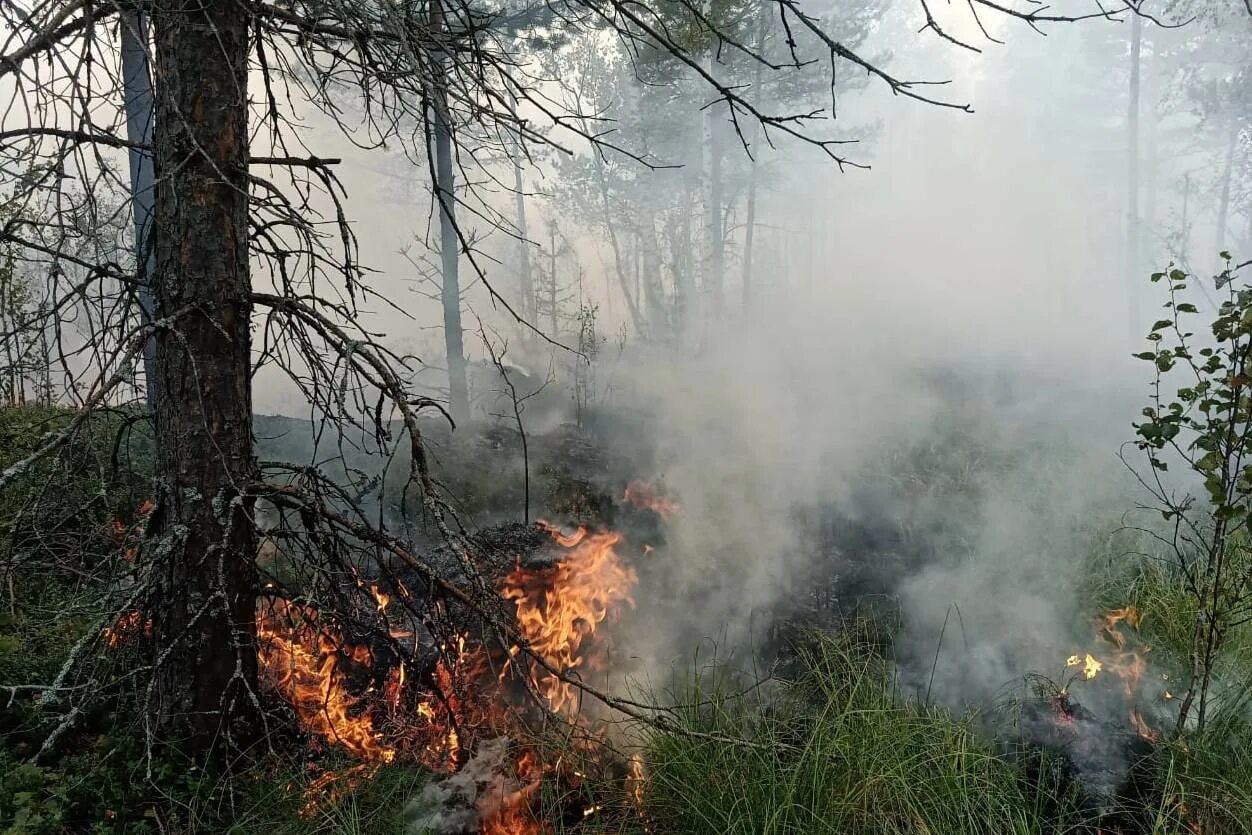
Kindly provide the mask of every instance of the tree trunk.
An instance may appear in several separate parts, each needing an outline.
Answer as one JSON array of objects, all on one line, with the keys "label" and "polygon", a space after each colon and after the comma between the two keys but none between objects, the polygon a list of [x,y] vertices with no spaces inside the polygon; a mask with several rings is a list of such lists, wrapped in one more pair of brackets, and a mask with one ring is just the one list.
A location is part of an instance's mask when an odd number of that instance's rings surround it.
[{"label": "tree trunk", "polygon": [[[434,189],[440,208],[440,248],[442,271],[441,291],[449,383],[450,411],[458,423],[468,418],[468,396],[461,316],[459,278],[459,240],[456,226],[455,205],[455,185],[452,152],[452,133],[446,84],[447,52],[441,50],[434,63],[435,71],[433,95],[433,128],[436,164]],[[443,9],[439,3],[433,3],[431,19],[431,32],[437,37],[444,32]]]},{"label": "tree trunk", "polygon": [[742,259],[742,307],[745,314],[751,309],[752,297],[753,264],[756,220],[757,174],[758,163],[754,156],[750,164],[749,178],[746,209],[744,245]]},{"label": "tree trunk", "polygon": [[13,342],[16,338],[16,316],[10,316],[9,300],[12,295],[12,283],[15,279],[11,262],[7,265],[0,265],[0,333],[10,332],[12,335],[3,339],[5,355],[4,378],[4,406],[16,406],[15,389],[13,382],[16,364],[13,351]]},{"label": "tree trunk", "polygon": [[680,207],[680,219],[674,232],[670,234],[671,261],[674,273],[674,292],[672,321],[676,344],[682,344],[687,336],[693,313],[692,309],[695,284],[695,264],[691,254],[698,249],[694,240],[699,234],[693,235],[691,218],[695,215],[699,188],[698,178],[689,176],[682,193],[683,197]]},{"label": "tree trunk", "polygon": [[621,251],[621,246],[611,214],[611,198],[603,158],[597,154],[596,159],[598,183],[602,201],[602,217],[609,238],[614,260],[614,267],[618,278],[618,282],[637,334],[641,336],[646,335],[646,327],[636,300],[631,291]]},{"label": "tree trunk", "polygon": [[656,234],[656,222],[654,213],[650,206],[644,210],[642,220],[642,265],[644,289],[643,294],[648,312],[647,316],[654,336],[659,335],[669,338],[672,334],[666,303],[660,259],[661,254],[660,243]]},{"label": "tree trunk", "polygon": [[1141,236],[1139,241],[1138,260],[1139,265],[1151,265],[1151,269],[1156,269],[1158,230],[1157,220],[1158,200],[1159,140],[1160,126],[1156,107],[1151,104],[1156,98],[1153,88],[1149,87],[1146,95],[1149,105],[1146,110],[1146,124],[1144,128],[1145,152],[1143,179],[1144,196],[1142,217],[1140,222]]},{"label": "tree trunk", "polygon": [[719,319],[722,311],[724,294],[723,290],[725,251],[725,240],[723,216],[723,193],[722,152],[720,138],[720,126],[715,115],[715,107],[710,107],[708,113],[709,122],[708,126],[709,186],[708,218],[710,242],[710,261],[707,279],[713,320]]},{"label": "tree trunk", "polygon": [[1229,212],[1234,159],[1239,131],[1238,119],[1232,117],[1229,138],[1223,170],[1216,226],[1216,246],[1215,253],[1226,250],[1226,236],[1229,219]]},{"label": "tree trunk", "polygon": [[1139,125],[1140,91],[1141,19],[1139,15],[1132,15],[1131,46],[1131,58],[1127,130],[1127,179],[1126,260],[1128,320],[1130,338],[1135,341],[1141,335],[1137,303],[1140,282],[1138,258],[1139,246]]},{"label": "tree trunk", "polygon": [[[521,163],[522,141],[520,135],[515,138],[514,157],[513,161],[516,222],[519,240],[519,262],[518,266],[519,292],[521,296],[520,315],[529,321],[534,318],[535,294],[530,268],[529,251],[530,247],[526,214],[523,171]],[[516,101],[512,105],[513,115],[516,119]]]},{"label": "tree trunk", "polygon": [[148,704],[157,737],[192,755],[248,740],[256,682],[255,537],[242,491],[258,477],[251,427],[250,332],[251,307],[247,233],[248,196],[247,69],[250,24],[235,0],[155,0],[152,11],[156,35],[156,77],[159,81],[154,144],[157,169],[155,315],[170,324],[156,335],[156,485],[158,505],[151,522],[154,539],[150,546],[155,687]]},{"label": "tree trunk", "polygon": [[[747,198],[742,271],[742,306],[745,316],[750,309],[752,293],[753,252],[755,233],[759,159],[759,149],[755,147],[761,135],[760,123],[754,120],[752,141],[748,149],[751,155]],[[771,7],[770,3],[763,1],[760,5],[755,52],[758,56],[765,57],[765,44]],[[763,60],[754,62],[752,92],[758,95],[762,85],[763,69]]]},{"label": "tree trunk", "polygon": [[[121,15],[121,55],[127,140],[138,146],[129,148],[129,161],[138,301],[144,321],[150,321],[153,313],[153,294],[151,283],[154,270],[154,253],[150,237],[155,197],[153,162],[152,153],[145,149],[152,141],[153,117],[153,92],[147,52],[148,28],[146,15],[130,9]],[[143,355],[146,401],[150,412],[155,406],[155,339],[148,339]]]},{"label": "tree trunk", "polygon": [[53,405],[54,399],[51,373],[52,361],[51,346],[48,334],[48,329],[56,325],[46,318],[46,308],[42,302],[38,308],[37,321],[45,323],[40,328],[39,337],[40,355],[42,366],[40,370],[38,402],[44,406],[49,407]]},{"label": "tree trunk", "polygon": [[559,331],[558,311],[557,274],[557,257],[556,228],[555,221],[549,220],[550,241],[549,254],[549,309],[551,338],[557,339]]}]

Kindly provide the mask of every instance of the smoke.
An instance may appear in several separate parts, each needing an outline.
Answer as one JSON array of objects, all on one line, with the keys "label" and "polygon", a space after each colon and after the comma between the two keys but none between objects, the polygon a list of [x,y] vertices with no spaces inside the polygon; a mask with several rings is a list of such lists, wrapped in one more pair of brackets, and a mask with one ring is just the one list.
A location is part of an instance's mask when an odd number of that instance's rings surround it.
[{"label": "smoke", "polygon": [[[828,584],[839,610],[852,611],[865,597],[886,600],[900,615],[894,646],[902,684],[911,692],[950,707],[988,704],[1029,672],[1056,673],[1089,631],[1085,583],[1092,560],[1120,557],[1115,531],[1138,496],[1117,455],[1146,391],[1146,374],[1126,357],[1147,323],[1152,291],[1128,286],[1122,251],[1124,92],[1114,81],[1120,53],[1100,46],[1107,31],[1073,26],[1042,40],[1020,35],[973,66],[958,49],[917,56],[948,62],[958,99],[978,102],[977,116],[885,99],[873,89],[843,97],[840,112],[853,121],[883,118],[881,138],[851,155],[874,165],[873,172],[840,173],[795,146],[764,150],[752,297],[739,297],[743,235],[733,234],[721,315],[695,304],[678,344],[649,344],[637,335],[620,357],[609,349],[597,363],[596,442],[611,453],[595,475],[610,492],[637,478],[656,482],[683,504],[641,567],[636,610],[618,632],[618,688],[665,679],[707,637],[748,654],[761,647],[769,624],[804,612],[817,584]],[[580,256],[579,301],[599,304],[602,335],[628,321],[606,245],[550,205],[534,213],[558,218]],[[536,369],[566,368],[570,354],[517,339],[508,360]],[[397,217],[375,218],[363,206],[363,248],[394,252]],[[434,806],[473,806],[478,777],[432,786]],[[514,480],[521,464],[508,451],[484,449],[482,464]],[[418,334],[379,313],[378,329],[426,342],[438,365],[437,333]],[[507,239],[491,279],[506,290],[515,240]],[[530,412],[536,436],[553,429],[555,406]],[[416,293],[407,307],[421,322],[439,318]],[[1090,70],[1076,84],[1055,69],[1067,62]],[[914,28],[887,21],[880,36],[889,43],[893,25],[912,44]],[[397,262],[388,281],[399,287],[407,268]],[[467,292],[467,303],[486,311],[478,288]],[[685,172],[651,173],[663,187]],[[1163,218],[1172,195],[1156,195]]]},{"label": "smoke", "polygon": [[[621,400],[638,397],[650,414],[655,448],[644,477],[658,478],[681,499],[685,512],[668,525],[663,574],[681,624],[669,619],[654,651],[668,663],[694,638],[717,634],[746,639],[752,616],[785,608],[797,578],[843,573],[858,560],[897,558],[895,581],[881,591],[897,595],[907,630],[931,646],[951,606],[961,607],[967,641],[1002,643],[1016,635],[1064,646],[1073,622],[1080,568],[1127,485],[1115,455],[1133,395],[1105,388],[1088,391],[1040,378],[909,356],[888,336],[839,326],[808,329],[793,315],[773,323],[789,331],[786,341],[764,330],[741,331],[688,362],[641,366],[622,387]],[[1011,675],[1002,654],[989,647],[975,650],[986,669],[972,676],[994,689]],[[971,670],[953,667],[954,685],[970,695]],[[1017,650],[1014,663],[1052,660]]]},{"label": "smoke", "polygon": [[506,776],[508,738],[503,736],[481,742],[473,756],[456,772],[426,784],[421,793],[405,808],[405,816],[411,831],[417,835],[451,835],[471,831],[479,821],[490,817],[520,787],[515,780]]}]

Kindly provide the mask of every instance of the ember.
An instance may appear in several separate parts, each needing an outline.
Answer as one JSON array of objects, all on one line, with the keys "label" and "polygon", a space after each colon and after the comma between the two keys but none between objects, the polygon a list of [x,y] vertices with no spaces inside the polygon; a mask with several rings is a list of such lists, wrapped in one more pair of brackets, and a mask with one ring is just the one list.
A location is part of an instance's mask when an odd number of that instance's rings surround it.
[{"label": "ember", "polygon": [[139,611],[131,610],[120,615],[113,625],[102,629],[102,635],[108,648],[116,648],[127,642],[139,631],[142,623],[142,630],[145,637],[151,637],[153,624],[151,618],[143,619]]}]

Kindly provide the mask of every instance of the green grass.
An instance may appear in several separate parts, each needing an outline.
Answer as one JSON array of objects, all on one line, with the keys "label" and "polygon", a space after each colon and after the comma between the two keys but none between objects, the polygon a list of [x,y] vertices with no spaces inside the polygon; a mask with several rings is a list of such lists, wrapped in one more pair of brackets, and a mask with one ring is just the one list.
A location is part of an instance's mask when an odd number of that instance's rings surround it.
[{"label": "green grass", "polygon": [[1001,757],[976,733],[971,719],[902,701],[886,664],[844,638],[821,636],[805,654],[805,673],[777,692],[733,699],[722,684],[693,686],[679,695],[685,720],[694,731],[750,739],[751,747],[669,733],[652,733],[645,750],[650,771],[647,806],[659,833],[825,833],[843,835],[914,833],[936,835],[992,835],[1065,832],[1074,824],[1073,803],[1057,789],[1029,778],[1023,768]]},{"label": "green grass", "polygon": [[1250,835],[1252,831],[1252,680],[1245,680],[1242,691],[1229,695],[1210,715],[1202,732],[1194,732],[1162,749],[1161,782],[1163,801],[1154,818],[1153,835],[1194,835],[1196,831],[1209,835]]},{"label": "green grass", "polygon": [[[258,768],[253,774],[254,782],[237,805],[230,827],[224,830],[232,835],[263,833],[267,835],[414,835],[405,818],[406,805],[418,794],[429,775],[410,765],[398,764],[373,767],[363,770],[359,778],[344,777],[354,765],[346,761],[315,769],[301,768],[299,763]],[[340,777],[324,790],[313,789],[314,780],[333,769]]]}]

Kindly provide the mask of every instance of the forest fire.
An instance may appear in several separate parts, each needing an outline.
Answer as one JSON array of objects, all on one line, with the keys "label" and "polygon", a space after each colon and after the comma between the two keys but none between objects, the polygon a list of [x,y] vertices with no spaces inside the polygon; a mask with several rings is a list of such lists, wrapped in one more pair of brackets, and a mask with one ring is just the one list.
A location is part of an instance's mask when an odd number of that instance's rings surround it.
[{"label": "forest fire", "polygon": [[[292,707],[302,728],[311,736],[371,764],[409,758],[438,773],[456,774],[486,728],[502,734],[518,726],[511,704],[517,693],[506,685],[511,671],[526,677],[526,691],[537,694],[549,710],[575,718],[579,704],[578,690],[560,677],[569,672],[583,677],[603,667],[604,659],[593,643],[598,629],[619,607],[633,605],[631,594],[638,577],[617,551],[623,535],[610,531],[590,532],[583,527],[568,534],[553,525],[538,523],[560,550],[553,562],[527,566],[520,558],[496,587],[501,597],[513,604],[517,630],[534,656],[526,659],[519,645],[500,650],[501,664],[483,641],[464,634],[439,646],[439,657],[422,691],[405,697],[417,684],[403,660],[386,670],[386,683],[378,688],[350,684],[349,669],[371,670],[377,663],[368,646],[350,644],[338,631],[319,620],[317,612],[279,599],[262,605],[258,619],[261,668],[270,688]],[[562,769],[542,763],[534,749],[522,745],[510,766],[515,788],[481,799],[479,805],[480,832],[502,835],[536,835],[548,830],[531,815],[530,802],[545,775]],[[378,617],[386,623],[393,596],[378,583],[365,584]],[[320,782],[331,789],[342,782],[328,772]],[[641,792],[641,767],[634,769],[633,793]],[[411,637],[414,633],[392,628],[392,637]],[[578,811],[587,816],[598,812],[594,804]],[[316,809],[316,799],[305,805]]]},{"label": "forest fire", "polygon": [[1141,614],[1133,605],[1105,613],[1097,617],[1095,623],[1096,639],[1102,643],[1110,646],[1110,651],[1102,654],[1103,659],[1091,653],[1073,654],[1066,661],[1066,667],[1080,667],[1082,677],[1089,681],[1106,669],[1121,680],[1126,697],[1134,696],[1147,669],[1146,654],[1151,647],[1128,647],[1128,637],[1125,630],[1118,626],[1123,624],[1136,633],[1142,620]]},{"label": "forest fire", "polygon": [[128,525],[121,517],[114,518],[108,527],[110,535],[117,545],[121,547],[122,556],[127,561],[133,563],[137,557],[147,519],[155,507],[155,503],[150,499],[146,499],[134,510],[134,521]]},{"label": "forest fire", "polygon": [[651,510],[663,519],[668,519],[682,511],[682,506],[677,502],[660,494],[655,485],[639,480],[632,480],[626,487],[622,500],[636,507]]},{"label": "forest fire", "polygon": [[1150,743],[1155,743],[1159,741],[1161,736],[1160,732],[1148,725],[1138,710],[1131,709],[1129,719],[1132,727],[1141,738]]},{"label": "forest fire", "polygon": [[1089,680],[1093,678],[1100,672],[1103,667],[1102,663],[1089,654],[1082,656],[1076,654],[1070,656],[1066,662],[1066,667],[1082,667],[1082,674],[1085,679]]},{"label": "forest fire", "polygon": [[[625,564],[614,548],[623,538],[616,532],[588,533],[584,528],[568,536],[548,526],[549,533],[570,552],[552,568],[538,570],[525,569],[520,564],[506,577],[500,595],[516,604],[518,626],[531,648],[550,667],[562,672],[583,670],[596,665],[596,657],[583,654],[583,646],[613,609],[622,604],[633,605],[631,592],[638,578],[634,570]],[[574,687],[546,670],[533,658],[529,663],[532,680],[553,711],[567,712],[576,706],[577,701]]]},{"label": "forest fire", "polygon": [[[340,674],[341,646],[337,638],[319,625],[316,612],[305,610],[281,600],[273,600],[258,613],[258,639],[261,668],[271,687],[291,705],[305,729],[331,744],[340,746],[356,757],[366,760],[389,762],[395,757],[395,749],[382,743],[370,717],[359,700],[350,695]],[[369,663],[368,648],[355,647],[350,650],[353,660]]]},{"label": "forest fire", "polygon": [[[1066,659],[1066,668],[1075,668],[1083,680],[1089,681],[1106,671],[1119,680],[1123,696],[1127,702],[1135,701],[1148,666],[1146,656],[1151,647],[1135,645],[1130,636],[1138,632],[1142,620],[1142,613],[1132,605],[1101,614],[1095,620],[1095,639],[1108,649],[1098,655],[1090,653],[1075,653]],[[1129,727],[1142,739],[1150,743],[1158,742],[1162,734],[1149,725],[1139,710],[1132,707],[1129,712]],[[1060,691],[1066,708],[1057,711],[1058,719],[1057,724],[1072,724],[1072,716],[1068,709],[1068,692],[1064,688]],[[1166,691],[1163,698],[1171,699],[1173,695]]]}]

